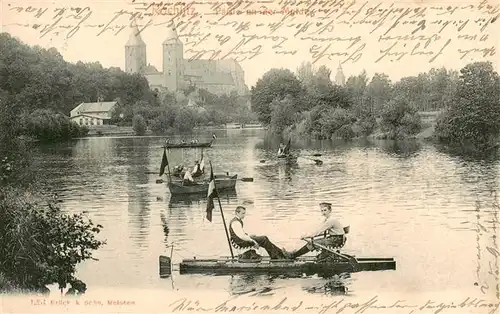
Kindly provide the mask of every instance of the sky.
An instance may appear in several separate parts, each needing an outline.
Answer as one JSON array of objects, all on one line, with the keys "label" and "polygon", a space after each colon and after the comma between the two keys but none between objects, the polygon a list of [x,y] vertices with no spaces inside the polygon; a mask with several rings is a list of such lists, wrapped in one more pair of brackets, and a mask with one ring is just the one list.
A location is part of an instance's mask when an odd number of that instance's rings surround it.
[{"label": "sky", "polygon": [[124,46],[131,34],[130,21],[134,17],[141,30],[141,35],[147,46],[147,61],[162,71],[162,45],[174,20],[184,45],[184,59],[237,58],[244,70],[246,83],[250,87],[271,68],[288,68],[294,72],[303,61],[312,61],[315,66],[325,65],[332,69],[332,80],[340,63],[346,76],[357,75],[363,70],[370,76],[378,72],[386,73],[393,80],[441,67],[458,69],[473,61],[491,61],[497,70],[500,59],[499,48],[499,0],[487,2],[475,1],[417,1],[375,2],[327,0],[319,4],[301,4],[297,6],[298,1],[246,0],[239,4],[216,3],[207,1],[179,3],[168,2],[152,5],[141,0],[71,1],[71,6],[62,2],[41,0],[37,1],[7,0],[2,3],[1,18],[1,31],[9,33],[29,45],[38,45],[46,48],[55,47],[68,62],[99,62],[105,67],[119,67],[124,69],[125,57]]}]

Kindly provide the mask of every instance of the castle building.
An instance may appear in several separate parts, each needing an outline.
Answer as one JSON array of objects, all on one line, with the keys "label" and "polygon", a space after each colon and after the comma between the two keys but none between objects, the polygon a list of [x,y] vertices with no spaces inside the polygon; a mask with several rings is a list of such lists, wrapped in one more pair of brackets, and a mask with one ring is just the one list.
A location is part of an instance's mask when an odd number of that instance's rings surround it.
[{"label": "castle building", "polygon": [[162,72],[158,71],[155,67],[147,63],[146,45],[142,39],[137,25],[133,24],[131,36],[125,46],[125,71],[128,73],[139,73],[145,76],[149,83],[151,89],[166,90],[173,92],[177,92],[190,86],[194,86],[201,89],[205,89],[216,95],[229,94],[235,90],[239,96],[249,95],[249,90],[245,83],[244,76],[244,71],[238,62],[232,59],[218,60],[192,60],[184,59],[184,48],[174,28],[169,28],[162,44],[163,66]]}]

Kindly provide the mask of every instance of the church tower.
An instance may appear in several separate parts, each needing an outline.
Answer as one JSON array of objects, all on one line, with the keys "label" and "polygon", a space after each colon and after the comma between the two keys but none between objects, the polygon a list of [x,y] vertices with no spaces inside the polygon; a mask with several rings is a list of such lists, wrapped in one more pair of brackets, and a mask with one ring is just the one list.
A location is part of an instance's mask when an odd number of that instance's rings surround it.
[{"label": "church tower", "polygon": [[134,20],[132,28],[132,31],[128,41],[125,46],[125,73],[141,73],[145,70],[146,64],[146,45],[142,39],[137,25]]},{"label": "church tower", "polygon": [[174,26],[168,28],[166,38],[163,43],[163,65],[164,85],[169,91],[174,92],[182,87],[182,83],[184,79],[184,68],[183,49],[183,45],[179,38]]},{"label": "church tower", "polygon": [[337,69],[337,72],[335,78],[335,82],[337,85],[344,86],[345,84],[345,76],[342,69],[340,62],[339,65]]}]

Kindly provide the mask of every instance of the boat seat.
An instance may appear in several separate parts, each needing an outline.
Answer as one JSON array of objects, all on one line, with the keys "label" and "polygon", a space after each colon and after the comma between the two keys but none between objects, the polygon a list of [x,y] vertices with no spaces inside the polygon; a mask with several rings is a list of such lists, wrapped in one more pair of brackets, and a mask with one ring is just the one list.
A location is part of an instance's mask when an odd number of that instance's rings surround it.
[{"label": "boat seat", "polygon": [[[335,250],[340,253],[340,249],[344,247],[347,240],[347,234],[348,234],[350,230],[350,226],[347,226],[343,228],[344,230],[344,235],[320,235],[313,238],[313,246],[315,240],[326,239],[331,239],[331,243],[327,244],[329,245],[323,245],[331,250]],[[323,251],[325,250],[318,248],[317,248],[316,249]]]},{"label": "boat seat", "polygon": [[[253,246],[253,243],[249,242],[248,241],[248,245],[241,245],[237,244],[232,238],[230,239],[231,245],[236,251],[236,254],[240,259],[246,255],[247,255],[252,251],[256,251],[254,252],[259,253],[258,250],[257,252]],[[261,249],[260,247],[259,250]]]}]

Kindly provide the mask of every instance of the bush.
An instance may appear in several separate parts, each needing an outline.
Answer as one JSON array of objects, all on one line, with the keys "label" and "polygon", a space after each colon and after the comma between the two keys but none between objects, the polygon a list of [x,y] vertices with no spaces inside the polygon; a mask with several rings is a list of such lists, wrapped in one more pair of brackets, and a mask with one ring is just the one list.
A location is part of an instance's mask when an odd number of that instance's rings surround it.
[{"label": "bush", "polygon": [[365,137],[373,133],[377,125],[377,123],[375,117],[371,114],[367,113],[362,115],[361,115],[353,125],[352,129],[355,134],[355,136],[358,136]]},{"label": "bush", "polygon": [[380,126],[385,138],[390,139],[403,139],[411,137],[419,133],[422,127],[420,116],[418,114],[417,109],[408,104],[408,102],[402,98],[397,98],[386,103],[383,107],[381,117]]},{"label": "bush", "polygon": [[135,133],[140,136],[145,134],[147,126],[146,127],[146,123],[143,117],[142,116],[137,114],[136,116],[135,114],[132,120],[132,126]]},{"label": "bush", "polygon": [[84,136],[88,133],[89,129],[85,126],[81,126],[70,120],[67,116],[45,109],[39,109],[27,114],[21,115],[20,120],[19,133],[23,134],[44,142],[55,142],[63,140],[67,140],[72,138]]},{"label": "bush", "polygon": [[62,212],[54,200],[40,202],[41,196],[10,188],[0,190],[0,255],[0,268],[2,272],[2,277],[0,290],[15,287],[32,291],[46,290],[46,285],[57,283],[61,289],[69,284],[75,286],[82,283],[74,275],[76,271],[76,265],[85,260],[92,258],[92,251],[97,249],[105,243],[96,239],[95,235],[100,232],[102,226],[95,225],[80,214],[67,215]]},{"label": "bush", "polygon": [[355,119],[354,117],[348,110],[340,108],[330,109],[326,110],[318,121],[321,127],[321,137],[323,138],[330,139],[334,135],[337,137],[345,138],[342,136],[347,136],[346,140],[353,137],[351,127]]}]

